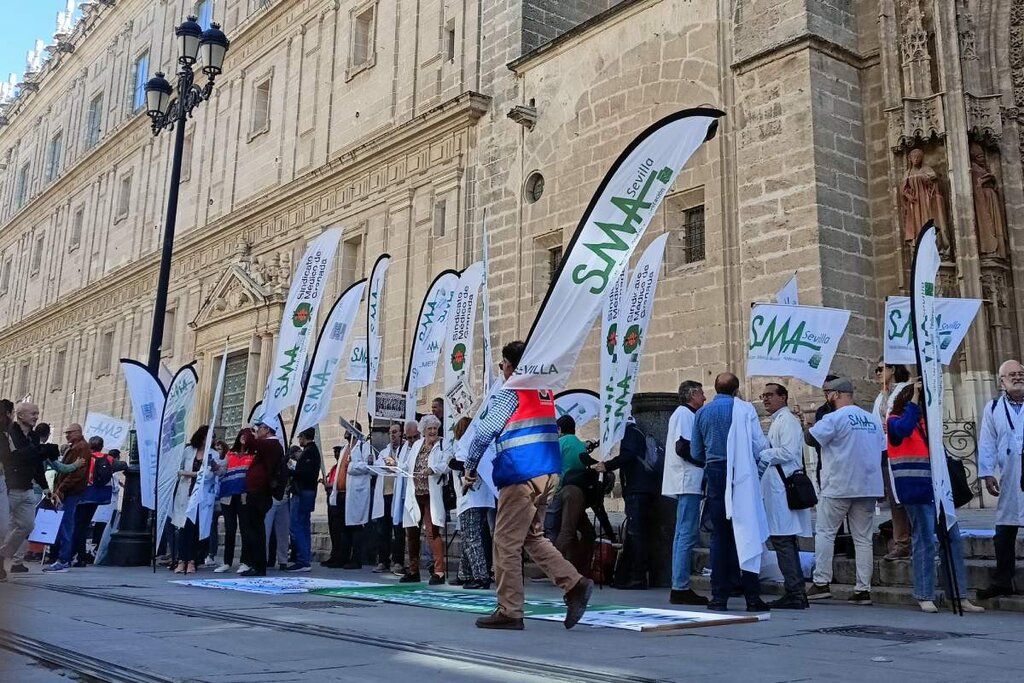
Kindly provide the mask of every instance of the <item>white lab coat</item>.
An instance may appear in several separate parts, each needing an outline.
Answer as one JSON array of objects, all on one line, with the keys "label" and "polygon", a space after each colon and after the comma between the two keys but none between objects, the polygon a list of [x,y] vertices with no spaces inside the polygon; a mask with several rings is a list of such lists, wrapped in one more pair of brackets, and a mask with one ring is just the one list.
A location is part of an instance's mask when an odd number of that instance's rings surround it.
[{"label": "white lab coat", "polygon": [[675,445],[679,438],[691,439],[695,413],[686,406],[678,406],[670,418],[665,448],[665,464],[663,478],[662,495],[673,498],[681,494],[693,494],[700,495],[704,474],[703,469],[688,462],[676,454]]},{"label": "white lab coat", "polygon": [[810,509],[796,511],[789,508],[784,483],[776,465],[780,466],[787,477],[803,467],[803,456],[804,438],[801,423],[790,410],[783,408],[774,413],[768,433],[769,447],[761,452],[758,459],[767,468],[761,478],[761,485],[770,536],[786,536],[793,535],[809,537],[813,535]]},{"label": "white lab coat", "polygon": [[[393,524],[397,525],[404,515],[404,496],[408,479],[405,477],[395,477],[395,485],[392,502],[391,511],[391,517]],[[403,440],[402,444],[399,448],[397,456],[394,456],[396,466],[401,467],[406,458],[406,452],[409,448],[407,441]],[[386,454],[390,454],[390,444],[386,450]]]},{"label": "white lab coat", "polygon": [[[467,492],[463,494],[464,482],[464,472],[452,470],[457,503],[456,514],[461,515],[464,511],[474,508],[494,508],[496,503],[494,495],[482,480],[478,480],[476,485]],[[467,456],[465,450],[469,442],[454,441],[453,445],[455,458],[464,463]],[[489,451],[495,448],[493,443],[488,447]]]},{"label": "white lab coat", "polygon": [[1021,455],[1024,450],[1024,409],[1018,415],[1009,404],[1004,395],[984,405],[979,442],[979,477],[991,476],[998,477],[1000,488],[996,511],[995,525],[1024,526],[1024,494],[1021,490]]},{"label": "white lab coat", "polygon": [[768,445],[760,426],[756,411],[751,403],[736,398],[733,402],[732,422],[727,440],[727,460],[725,501],[727,518],[732,520],[739,564],[742,570],[759,573],[760,569],[763,545],[769,534],[764,504],[760,489],[755,460]]},{"label": "white lab coat", "polygon": [[383,516],[383,506],[384,502],[382,485],[371,487],[371,473],[367,466],[371,455],[371,449],[368,443],[363,442],[355,444],[351,451],[346,480],[345,513],[346,525],[352,526],[366,524],[371,513],[371,499],[372,501],[372,519],[377,519]]},{"label": "white lab coat", "polygon": [[[431,518],[434,525],[441,528],[445,526],[447,516],[443,505],[442,488],[442,478],[449,470],[439,440],[431,450],[428,457],[428,467],[436,473],[428,477]],[[403,504],[403,527],[418,527],[421,521],[421,517],[415,494],[415,486],[413,478],[406,478],[405,483],[405,492]],[[414,471],[416,458],[422,448],[423,438],[414,443],[411,448],[406,448],[400,466],[404,470],[410,473]]]},{"label": "white lab coat", "polygon": [[[193,482],[198,480],[190,477],[186,477],[179,474],[176,478],[175,488],[173,494],[170,519],[173,526],[179,529],[184,528],[186,522],[190,517],[189,512],[191,497],[191,487]],[[196,453],[196,449],[187,445],[182,452],[182,461],[176,469],[180,472],[184,470],[191,471]]]}]

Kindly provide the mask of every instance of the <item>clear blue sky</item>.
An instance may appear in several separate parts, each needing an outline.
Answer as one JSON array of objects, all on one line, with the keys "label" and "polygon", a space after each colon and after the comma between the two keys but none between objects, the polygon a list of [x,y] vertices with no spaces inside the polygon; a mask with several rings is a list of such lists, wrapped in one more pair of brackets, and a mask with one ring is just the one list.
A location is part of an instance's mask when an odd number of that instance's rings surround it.
[{"label": "clear blue sky", "polygon": [[19,78],[24,71],[26,53],[33,48],[34,41],[38,38],[48,44],[51,40],[56,24],[57,13],[64,11],[66,0],[0,0],[0,65],[0,80],[6,80],[9,73],[16,73]]}]

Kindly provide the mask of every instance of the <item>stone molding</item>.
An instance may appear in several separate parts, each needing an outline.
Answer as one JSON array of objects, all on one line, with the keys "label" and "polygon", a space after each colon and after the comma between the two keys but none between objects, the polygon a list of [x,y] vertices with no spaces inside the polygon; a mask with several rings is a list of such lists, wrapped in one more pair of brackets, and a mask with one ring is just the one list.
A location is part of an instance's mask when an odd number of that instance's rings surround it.
[{"label": "stone molding", "polygon": [[889,146],[894,153],[901,153],[909,150],[918,145],[943,140],[946,136],[946,125],[942,97],[940,93],[926,98],[903,98],[902,106],[885,110]]}]

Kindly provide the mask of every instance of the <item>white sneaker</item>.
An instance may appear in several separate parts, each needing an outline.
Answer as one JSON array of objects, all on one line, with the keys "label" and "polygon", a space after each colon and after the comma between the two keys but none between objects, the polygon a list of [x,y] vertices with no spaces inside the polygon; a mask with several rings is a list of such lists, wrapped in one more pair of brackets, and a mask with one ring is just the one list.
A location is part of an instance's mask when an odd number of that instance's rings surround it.
[{"label": "white sneaker", "polygon": [[214,569],[214,573],[226,573],[231,569],[231,565],[226,564],[222,564]]},{"label": "white sneaker", "polygon": [[926,613],[937,613],[938,609],[934,602],[929,600],[919,601],[919,605],[922,611]]},{"label": "white sneaker", "polygon": [[974,604],[969,601],[965,599],[961,601],[961,606],[964,613],[977,613],[984,612],[985,608]]},{"label": "white sneaker", "polygon": [[242,563],[236,571],[237,574],[241,574],[247,571],[249,571],[250,567],[246,564]]},{"label": "white sneaker", "polygon": [[202,566],[205,568],[211,568],[218,567],[219,563],[212,556],[208,556]]}]

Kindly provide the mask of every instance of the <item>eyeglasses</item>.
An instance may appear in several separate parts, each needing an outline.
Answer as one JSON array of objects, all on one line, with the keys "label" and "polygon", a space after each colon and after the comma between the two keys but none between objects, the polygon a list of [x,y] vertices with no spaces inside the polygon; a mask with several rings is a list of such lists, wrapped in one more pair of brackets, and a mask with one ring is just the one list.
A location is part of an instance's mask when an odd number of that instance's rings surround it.
[{"label": "eyeglasses", "polygon": [[1003,376],[1014,379],[1024,379],[1024,371],[1019,371],[1017,372],[1008,372]]},{"label": "eyeglasses", "polygon": [[779,394],[766,392],[760,395],[760,399],[762,400],[766,400],[779,395]]}]

